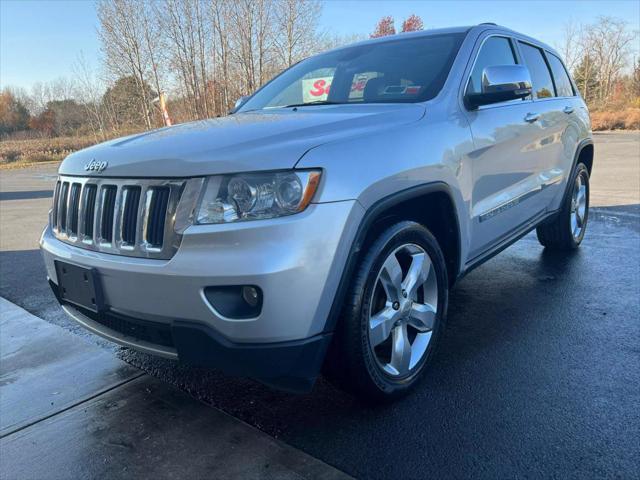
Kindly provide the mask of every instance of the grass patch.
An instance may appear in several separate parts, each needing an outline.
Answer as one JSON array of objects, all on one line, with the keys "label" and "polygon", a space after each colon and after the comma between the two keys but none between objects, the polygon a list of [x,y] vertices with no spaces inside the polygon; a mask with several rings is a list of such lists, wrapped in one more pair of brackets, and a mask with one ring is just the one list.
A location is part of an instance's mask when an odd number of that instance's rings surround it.
[{"label": "grass patch", "polygon": [[0,167],[8,167],[14,165],[20,165],[56,161],[60,161],[70,154],[76,151],[93,145],[97,143],[94,136],[80,136],[76,137],[66,137],[18,140],[4,140],[0,142]]},{"label": "grass patch", "polygon": [[591,111],[592,131],[615,130],[640,130],[640,108],[625,108],[618,110],[613,110]]}]

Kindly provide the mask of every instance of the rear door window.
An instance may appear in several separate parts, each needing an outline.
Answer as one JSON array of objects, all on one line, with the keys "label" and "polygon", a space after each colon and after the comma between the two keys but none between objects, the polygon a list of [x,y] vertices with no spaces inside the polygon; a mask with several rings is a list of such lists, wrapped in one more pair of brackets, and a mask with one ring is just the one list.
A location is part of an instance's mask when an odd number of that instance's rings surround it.
[{"label": "rear door window", "polygon": [[505,37],[494,36],[487,39],[482,46],[475,63],[467,89],[467,94],[474,94],[481,93],[482,77],[482,73],[486,67],[502,65],[514,65],[517,63],[515,55],[512,48],[511,41]]},{"label": "rear door window", "polygon": [[534,97],[539,99],[544,98],[548,98],[556,96],[553,81],[548,67],[543,55],[542,51],[538,48],[528,44],[520,42],[520,46],[525,63],[531,74]]},{"label": "rear door window", "polygon": [[562,97],[569,97],[575,95],[571,81],[565,68],[560,59],[551,53],[547,53],[547,57],[552,71],[555,83],[557,96]]}]

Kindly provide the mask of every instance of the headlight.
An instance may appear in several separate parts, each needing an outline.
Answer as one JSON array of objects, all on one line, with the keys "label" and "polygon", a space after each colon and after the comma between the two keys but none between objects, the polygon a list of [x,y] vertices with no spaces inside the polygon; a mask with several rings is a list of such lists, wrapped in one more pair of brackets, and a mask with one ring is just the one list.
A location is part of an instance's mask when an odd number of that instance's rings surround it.
[{"label": "headlight", "polygon": [[248,220],[272,218],[292,214],[303,211],[309,204],[318,186],[320,178],[320,171],[316,170],[290,171],[212,176],[207,179],[203,195],[198,208],[197,219],[197,224],[214,224]]}]

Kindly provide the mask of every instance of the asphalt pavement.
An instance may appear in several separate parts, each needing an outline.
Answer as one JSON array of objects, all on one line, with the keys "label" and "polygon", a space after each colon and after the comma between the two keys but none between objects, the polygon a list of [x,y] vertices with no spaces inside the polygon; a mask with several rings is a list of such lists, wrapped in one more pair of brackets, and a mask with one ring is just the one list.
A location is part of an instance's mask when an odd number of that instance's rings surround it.
[{"label": "asphalt pavement", "polygon": [[0,172],[0,295],[42,318],[73,332],[170,385],[358,478],[511,478],[515,477],[608,478],[640,478],[640,153],[640,133],[596,134],[596,157],[592,179],[592,209],[584,243],[576,253],[560,254],[544,251],[532,233],[467,276],[451,293],[449,318],[445,335],[427,377],[412,395],[391,406],[368,408],[321,379],[310,395],[296,396],[277,392],[251,380],[226,377],[215,371],[189,368],[112,345],[86,333],[63,315],[45,283],[44,270],[36,245],[40,229],[45,222],[55,169],[51,167]]}]

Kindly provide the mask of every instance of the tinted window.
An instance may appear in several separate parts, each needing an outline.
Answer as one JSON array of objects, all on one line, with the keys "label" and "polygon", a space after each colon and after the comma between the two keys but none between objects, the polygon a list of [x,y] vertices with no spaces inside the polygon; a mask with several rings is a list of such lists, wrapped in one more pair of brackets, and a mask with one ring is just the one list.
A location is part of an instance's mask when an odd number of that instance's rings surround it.
[{"label": "tinted window", "polygon": [[555,96],[552,78],[543,56],[541,50],[528,44],[520,43],[524,61],[530,72],[532,80],[533,91],[536,98],[545,98]]},{"label": "tinted window", "polygon": [[555,82],[557,96],[562,97],[569,96],[573,96],[574,94],[573,88],[570,79],[564,66],[558,57],[552,54],[548,53],[547,56],[553,75]]},{"label": "tinted window", "polygon": [[512,49],[510,40],[504,37],[490,37],[483,45],[477,57],[471,76],[467,91],[469,94],[481,93],[481,87],[482,75],[484,68],[491,66],[504,65],[513,65],[517,63]]},{"label": "tinted window", "polygon": [[239,111],[281,107],[293,104],[306,104],[320,101],[335,103],[383,103],[424,101],[437,96],[445,81],[465,33],[434,35],[353,46],[326,53],[304,60],[287,70],[259,91],[242,106]]}]

